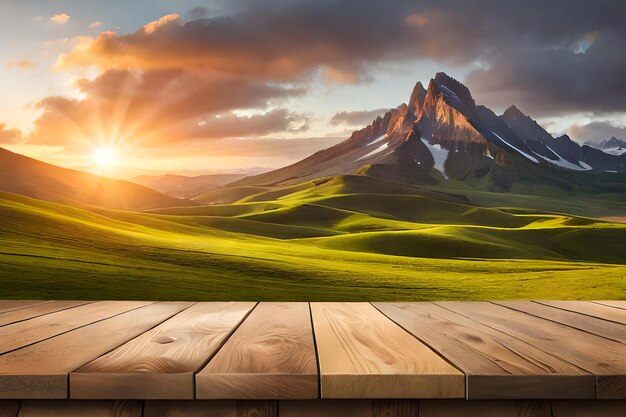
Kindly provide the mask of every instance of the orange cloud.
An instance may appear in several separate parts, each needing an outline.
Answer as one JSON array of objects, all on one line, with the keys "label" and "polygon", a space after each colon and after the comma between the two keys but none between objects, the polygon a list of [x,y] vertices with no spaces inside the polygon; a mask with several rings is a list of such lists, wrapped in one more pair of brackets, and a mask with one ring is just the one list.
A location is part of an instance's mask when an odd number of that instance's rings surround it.
[{"label": "orange cloud", "polygon": [[65,13],[62,13],[51,16],[49,19],[53,24],[63,25],[69,22],[71,18],[71,16]]},{"label": "orange cloud", "polygon": [[5,68],[10,69],[29,69],[34,67],[34,66],[33,62],[27,59],[22,59],[20,60],[14,61],[10,61],[5,64]]},{"label": "orange cloud", "polygon": [[22,134],[20,130],[16,129],[7,129],[5,123],[0,123],[0,144],[11,144],[20,143],[22,139]]},{"label": "orange cloud", "polygon": [[49,97],[39,102],[37,107],[44,112],[35,123],[35,128],[29,139],[30,143],[53,145],[75,146],[96,139],[131,141],[142,146],[149,147],[196,138],[263,136],[273,132],[293,131],[306,125],[306,118],[283,110],[276,110],[249,117],[238,117],[230,113],[234,110],[251,108],[262,109],[281,100],[305,92],[301,88],[273,85],[212,74],[191,73],[179,70],[110,70],[93,80],[81,79],[76,84],[81,96],[86,97],[81,100],[55,96]]}]

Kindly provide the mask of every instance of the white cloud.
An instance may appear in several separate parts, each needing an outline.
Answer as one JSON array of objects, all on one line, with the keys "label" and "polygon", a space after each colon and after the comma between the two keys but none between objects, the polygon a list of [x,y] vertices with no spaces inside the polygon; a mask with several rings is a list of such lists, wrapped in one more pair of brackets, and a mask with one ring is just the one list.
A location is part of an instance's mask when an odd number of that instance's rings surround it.
[{"label": "white cloud", "polygon": [[65,13],[61,13],[50,17],[49,20],[53,23],[61,25],[63,25],[69,22],[71,18],[71,16]]},{"label": "white cloud", "polygon": [[101,27],[103,23],[100,21],[93,21],[89,27],[91,29],[95,29]]}]

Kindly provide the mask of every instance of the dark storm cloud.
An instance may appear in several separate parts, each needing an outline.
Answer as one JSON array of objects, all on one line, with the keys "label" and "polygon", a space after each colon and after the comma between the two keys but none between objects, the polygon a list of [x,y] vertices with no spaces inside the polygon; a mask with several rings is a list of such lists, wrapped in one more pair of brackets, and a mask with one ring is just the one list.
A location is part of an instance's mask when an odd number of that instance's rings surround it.
[{"label": "dark storm cloud", "polygon": [[[97,66],[104,73],[95,80],[78,83],[86,98],[81,101],[53,96],[39,103],[44,112],[34,131],[37,142],[57,141],[65,137],[50,129],[60,127],[84,136],[97,125],[164,140],[175,140],[204,131],[196,123],[215,123],[213,131],[232,136],[215,116],[232,110],[253,108],[262,111],[260,116],[235,119],[243,125],[259,127],[259,134],[269,134],[272,126],[284,132],[306,126],[305,116],[269,111],[274,101],[302,93],[319,72],[327,82],[358,83],[371,79],[371,67],[380,63],[430,59],[462,70],[477,67],[466,79],[477,100],[488,105],[518,104],[536,116],[582,111],[607,112],[626,111],[626,25],[622,22],[626,12],[626,2],[615,0],[478,1],[452,0],[361,0],[357,2],[345,0],[290,0],[229,1],[230,13],[206,19],[206,10],[195,10],[187,20],[178,15],[167,15],[128,34],[104,32],[94,38],[80,38],[78,45],[57,60],[57,69]],[[348,112],[334,116],[332,124],[369,123],[371,114]],[[113,116],[122,117],[122,125],[114,123]]]},{"label": "dark storm cloud", "polygon": [[569,128],[568,133],[572,138],[582,142],[590,142],[595,143],[615,137],[622,139],[626,139],[626,127],[622,126],[616,126],[609,122],[601,121],[599,122],[593,122],[583,125],[575,124]]},{"label": "dark storm cloud", "polygon": [[[626,25],[622,22],[626,12],[626,2],[618,0],[547,0],[542,2],[481,0],[477,1],[452,0],[398,1],[362,0],[357,3],[345,0],[289,1],[236,1],[238,13],[223,16],[185,21],[177,15],[167,16],[127,35],[106,32],[94,39],[88,39],[58,61],[58,68],[95,65],[104,69],[121,68],[208,70],[258,80],[283,82],[303,80],[315,70],[321,70],[328,80],[343,83],[357,83],[368,78],[368,67],[374,63],[422,58],[435,59],[447,65],[463,66],[480,63],[483,68],[469,75],[469,85],[475,89],[480,101],[504,105],[513,102],[546,113],[580,110],[622,110],[626,105],[626,83],[621,75],[626,72]],[[575,53],[584,37],[597,32],[597,39],[584,55]]]},{"label": "dark storm cloud", "polygon": [[336,113],[330,120],[330,124],[335,126],[339,125],[354,126],[363,126],[371,123],[376,117],[384,115],[390,109],[375,109],[377,110],[359,111],[344,111]]}]

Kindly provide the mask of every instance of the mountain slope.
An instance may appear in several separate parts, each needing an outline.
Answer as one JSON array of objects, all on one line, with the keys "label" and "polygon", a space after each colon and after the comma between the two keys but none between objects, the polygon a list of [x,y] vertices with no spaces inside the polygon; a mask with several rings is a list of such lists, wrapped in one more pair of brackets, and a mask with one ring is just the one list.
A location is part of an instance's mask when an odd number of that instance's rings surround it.
[{"label": "mountain slope", "polygon": [[6,191],[44,200],[75,205],[79,204],[99,206],[118,209],[141,210],[161,207],[184,206],[194,204],[186,200],[177,199],[163,195],[149,188],[128,182],[110,179],[87,173],[64,168],[49,164],[5,150],[0,147],[0,190]]},{"label": "mountain slope", "polygon": [[473,187],[494,191],[508,191],[517,189],[529,192],[557,189],[566,191],[579,190],[623,191],[626,186],[626,174],[619,174],[611,181],[613,185],[607,190],[597,172],[626,173],[626,156],[609,155],[591,147],[578,145],[566,136],[554,138],[533,120],[513,105],[500,117],[484,106],[477,106],[467,86],[443,73],[438,73],[430,82],[426,90],[420,82],[416,84],[411,94],[408,104],[403,104],[374,120],[372,124],[355,132],[345,141],[330,148],[322,150],[292,165],[236,182],[236,186],[264,186],[297,184],[321,177],[350,174],[362,174],[411,184],[434,185],[450,180],[463,182]]}]

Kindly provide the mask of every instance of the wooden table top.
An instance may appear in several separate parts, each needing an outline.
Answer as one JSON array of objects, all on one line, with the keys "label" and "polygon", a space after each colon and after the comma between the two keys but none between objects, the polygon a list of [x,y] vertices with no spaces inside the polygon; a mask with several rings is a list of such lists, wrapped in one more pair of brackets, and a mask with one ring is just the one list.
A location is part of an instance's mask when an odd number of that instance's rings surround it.
[{"label": "wooden table top", "polygon": [[[0,301],[0,399],[138,400],[234,400],[404,399],[559,400],[568,399],[626,399],[626,301],[554,301],[341,303],[84,301]],[[45,401],[28,407],[44,407]]]}]

